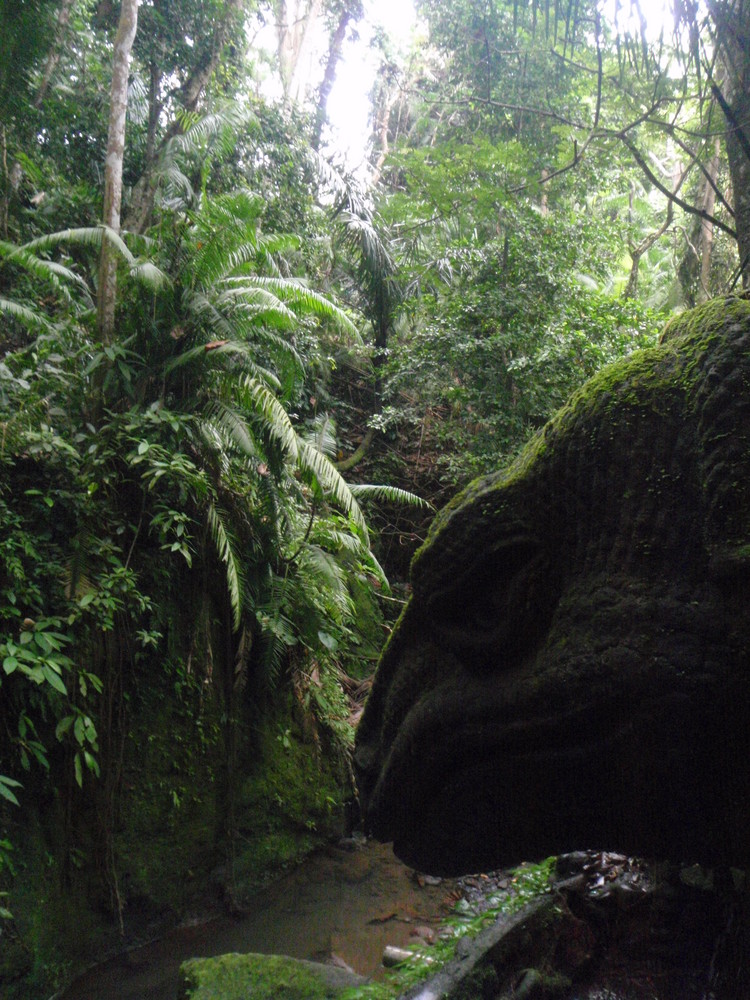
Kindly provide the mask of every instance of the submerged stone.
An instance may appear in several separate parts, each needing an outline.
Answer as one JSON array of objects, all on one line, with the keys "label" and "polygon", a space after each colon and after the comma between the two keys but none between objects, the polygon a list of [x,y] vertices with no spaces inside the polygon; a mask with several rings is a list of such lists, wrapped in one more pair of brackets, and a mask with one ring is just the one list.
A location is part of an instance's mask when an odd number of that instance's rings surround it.
[{"label": "submerged stone", "polygon": [[750,436],[750,303],[734,298],[712,302],[670,323],[659,347],[634,354],[599,374],[545,427],[507,471],[475,481],[439,514],[412,567],[413,595],[383,655],[357,736],[356,770],[368,828],[378,839],[393,840],[397,856],[422,870],[445,874],[482,870],[589,847],[704,864],[750,865]]},{"label": "submerged stone", "polygon": [[249,953],[245,954],[227,954],[211,958],[196,958],[183,963],[180,970],[181,981],[180,1000],[333,1000],[347,990],[364,983],[364,978],[342,968],[283,956]]}]

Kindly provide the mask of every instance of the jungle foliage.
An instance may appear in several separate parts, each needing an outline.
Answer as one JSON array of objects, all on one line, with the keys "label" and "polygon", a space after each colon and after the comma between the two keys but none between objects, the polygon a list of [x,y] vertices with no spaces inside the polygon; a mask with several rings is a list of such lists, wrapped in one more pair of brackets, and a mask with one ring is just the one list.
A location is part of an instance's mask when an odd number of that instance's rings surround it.
[{"label": "jungle foliage", "polygon": [[[216,802],[213,850],[235,856],[243,836],[243,777],[263,766],[264,718],[278,728],[277,748],[293,757],[292,738],[345,764],[361,682],[376,659],[391,606],[386,575],[403,576],[430,514],[411,494],[437,505],[468,478],[504,463],[582,381],[610,360],[653,342],[666,313],[747,281],[746,243],[747,53],[733,43],[748,14],[736,0],[681,6],[659,35],[617,6],[617,23],[591,2],[418,2],[421,27],[405,52],[379,31],[370,36],[381,62],[373,87],[369,175],[356,178],[327,143],[327,104],[338,63],[370,16],[362,3],[143,0],[120,99],[126,103],[121,212],[103,215],[106,151],[112,149],[113,43],[124,6],[89,0],[8,0],[0,12],[0,867],[0,929],[28,958],[23,922],[13,906],[23,832],[43,817],[42,851],[64,893],[80,877],[122,928],[126,754],[157,704],[195,728],[197,749],[174,751],[174,770],[194,769],[164,792],[170,810],[210,794]],[[318,79],[304,75],[315,45],[320,57]],[[112,261],[115,284],[104,282],[101,259]],[[110,320],[102,322],[102,298],[109,296]]]}]

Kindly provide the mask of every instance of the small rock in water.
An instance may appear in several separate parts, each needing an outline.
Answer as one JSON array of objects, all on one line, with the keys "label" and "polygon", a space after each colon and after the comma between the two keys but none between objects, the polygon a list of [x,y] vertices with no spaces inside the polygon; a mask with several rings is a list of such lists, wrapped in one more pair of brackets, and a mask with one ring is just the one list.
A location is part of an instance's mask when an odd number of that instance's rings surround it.
[{"label": "small rock in water", "polygon": [[436,938],[436,934],[432,927],[424,925],[418,925],[410,930],[410,937],[417,938],[427,944],[430,945],[434,944]]}]

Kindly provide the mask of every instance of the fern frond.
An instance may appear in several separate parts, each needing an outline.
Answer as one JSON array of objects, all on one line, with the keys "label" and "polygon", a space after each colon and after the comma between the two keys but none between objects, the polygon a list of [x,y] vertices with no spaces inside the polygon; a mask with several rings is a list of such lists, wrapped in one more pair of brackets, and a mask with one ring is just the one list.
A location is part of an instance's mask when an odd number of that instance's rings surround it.
[{"label": "fern frond", "polygon": [[344,571],[332,555],[316,545],[306,545],[300,554],[299,561],[299,572],[305,590],[311,594],[313,603],[340,622],[345,620],[351,609],[351,603]]}]

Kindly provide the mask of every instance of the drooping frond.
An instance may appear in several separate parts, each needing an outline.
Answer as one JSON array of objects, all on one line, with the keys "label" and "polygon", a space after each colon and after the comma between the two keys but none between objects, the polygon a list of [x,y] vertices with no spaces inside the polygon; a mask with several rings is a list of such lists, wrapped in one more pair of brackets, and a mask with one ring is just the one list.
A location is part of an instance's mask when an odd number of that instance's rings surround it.
[{"label": "drooping frond", "polygon": [[228,277],[223,280],[222,284],[245,290],[246,295],[263,290],[276,297],[279,302],[293,307],[295,313],[312,314],[332,321],[343,330],[358,339],[359,334],[356,326],[341,308],[337,306],[324,296],[314,291],[297,279],[288,279],[255,275],[249,280],[245,276]]},{"label": "drooping frond", "polygon": [[214,399],[206,409],[205,418],[211,421],[225,438],[241,453],[249,458],[257,458],[259,453],[257,445],[246,422],[237,410],[218,399]]},{"label": "drooping frond", "polygon": [[[87,246],[99,249],[105,239],[128,265],[131,277],[153,288],[159,288],[169,284],[169,278],[153,262],[138,260],[127,246],[122,236],[106,224],[92,227],[71,228],[40,236],[18,248],[15,254],[9,254],[8,259],[21,258],[25,254],[27,261],[29,254],[63,245]],[[74,281],[88,291],[88,287],[83,280],[73,272],[59,265],[44,261],[38,261],[40,266],[70,281]]]},{"label": "drooping frond", "polygon": [[296,324],[297,318],[292,310],[274,294],[263,288],[255,286],[256,279],[243,279],[243,284],[235,288],[226,289],[217,297],[217,305],[227,305],[241,313],[245,312],[248,318],[259,324],[263,322],[268,323],[280,328],[292,329]]},{"label": "drooping frond", "polygon": [[0,296],[0,313],[4,313],[11,316],[28,325],[50,329],[50,324],[46,318],[29,307]]},{"label": "drooping frond", "polygon": [[242,380],[242,394],[240,401],[263,417],[267,431],[282,447],[291,459],[297,460],[299,455],[299,439],[286,411],[270,390],[256,379],[246,375]]},{"label": "drooping frond", "polygon": [[211,332],[214,339],[221,340],[233,340],[235,335],[235,327],[217,307],[215,303],[206,295],[201,292],[194,292],[189,295],[189,300],[186,304],[188,310],[201,320]]},{"label": "drooping frond", "polygon": [[307,442],[299,440],[299,460],[302,467],[312,472],[324,493],[329,495],[332,499],[352,520],[364,540],[368,538],[367,528],[363,514],[349,486],[327,457]]},{"label": "drooping frond", "polygon": [[330,458],[335,457],[337,450],[337,444],[334,421],[327,415],[321,415],[316,420],[312,434],[307,434],[306,437],[318,451]]},{"label": "drooping frond", "polygon": [[79,274],[59,263],[42,259],[25,246],[17,246],[0,240],[0,256],[20,267],[37,277],[47,281],[67,299],[71,298],[63,283],[68,283],[76,286],[84,292],[88,305],[93,304],[87,284]]},{"label": "drooping frond", "polygon": [[342,622],[351,608],[345,572],[332,555],[316,544],[308,544],[301,551],[299,561],[300,570],[306,578],[306,584],[312,582],[314,586],[314,602],[319,605],[323,605],[328,613],[333,612],[335,619]]},{"label": "drooping frond", "polygon": [[22,250],[30,251],[45,250],[64,244],[100,248],[102,244],[103,239],[107,239],[111,245],[127,263],[131,267],[135,266],[136,262],[135,258],[120,235],[110,228],[104,225],[89,227],[70,228],[41,236],[23,245]]},{"label": "drooping frond", "polygon": [[158,267],[150,261],[139,261],[130,268],[130,276],[139,283],[153,290],[157,291],[169,286],[171,282],[168,276]]},{"label": "drooping frond", "polygon": [[351,554],[363,567],[369,573],[376,578],[385,593],[390,593],[390,586],[384,571],[369,547],[359,536],[333,527],[330,522],[320,520],[312,534],[313,539],[321,545],[338,552],[343,551]]},{"label": "drooping frond", "polygon": [[250,369],[250,373],[272,384],[279,385],[278,381],[268,377],[267,373],[256,365],[253,358],[254,352],[252,347],[244,342],[233,340],[227,340],[223,342],[212,345],[201,343],[180,353],[166,362],[164,368],[165,374],[170,374],[176,370],[197,363],[214,363],[223,357],[235,355],[240,357],[245,370]]},{"label": "drooping frond", "polygon": [[225,564],[226,580],[232,614],[233,628],[236,632],[241,624],[242,604],[245,590],[243,573],[240,560],[237,551],[237,543],[227,526],[228,518],[213,502],[209,502],[207,510],[208,522],[212,540],[220,559]]},{"label": "drooping frond", "polygon": [[420,507],[427,508],[431,506],[427,501],[415,494],[399,488],[383,484],[350,484],[349,488],[352,494],[358,499],[371,499],[381,501],[400,503]]}]

